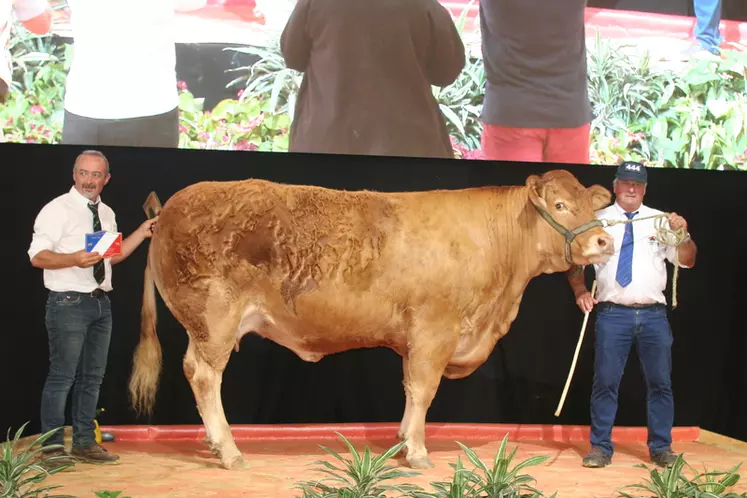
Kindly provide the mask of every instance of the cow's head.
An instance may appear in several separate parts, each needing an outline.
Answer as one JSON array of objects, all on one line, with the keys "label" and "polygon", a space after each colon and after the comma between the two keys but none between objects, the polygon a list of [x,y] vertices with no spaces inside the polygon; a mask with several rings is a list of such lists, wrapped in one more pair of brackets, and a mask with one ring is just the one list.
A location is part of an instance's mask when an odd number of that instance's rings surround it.
[{"label": "cow's head", "polygon": [[563,256],[568,264],[583,265],[605,263],[614,252],[613,238],[604,230],[602,223],[595,216],[595,211],[607,206],[611,201],[611,193],[599,184],[586,188],[570,173],[564,170],[547,171],[543,176],[530,175],[526,181],[530,201],[547,223],[547,227],[545,239],[553,250],[563,251]]}]

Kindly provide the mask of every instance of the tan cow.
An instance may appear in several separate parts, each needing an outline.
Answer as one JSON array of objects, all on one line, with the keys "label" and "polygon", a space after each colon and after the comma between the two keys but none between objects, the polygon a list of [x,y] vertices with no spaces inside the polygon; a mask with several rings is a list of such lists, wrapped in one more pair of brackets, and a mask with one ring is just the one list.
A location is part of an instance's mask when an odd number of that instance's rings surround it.
[{"label": "tan cow", "polygon": [[594,211],[610,204],[610,192],[598,185],[586,189],[569,172],[561,170],[527,178],[526,185],[404,193],[346,192],[311,186],[292,186],[260,180],[197,183],[176,193],[164,207],[150,245],[145,280],[141,339],[136,351],[130,389],[133,405],[139,412],[151,413],[161,368],[161,349],[156,333],[154,282],[169,309],[187,330],[189,341],[183,365],[206,429],[207,441],[226,469],[244,465],[223,411],[220,388],[223,374],[232,350],[251,331],[290,349],[305,361],[316,362],[327,355],[357,348],[389,347],[403,357],[406,405],[398,436],[406,441],[406,460],[414,469],[432,466],[425,447],[424,419],[443,376],[453,380],[467,376],[487,360],[497,341],[508,332],[529,280],[540,274],[569,270],[571,264],[586,265],[605,261],[613,251],[613,242],[594,217]]}]

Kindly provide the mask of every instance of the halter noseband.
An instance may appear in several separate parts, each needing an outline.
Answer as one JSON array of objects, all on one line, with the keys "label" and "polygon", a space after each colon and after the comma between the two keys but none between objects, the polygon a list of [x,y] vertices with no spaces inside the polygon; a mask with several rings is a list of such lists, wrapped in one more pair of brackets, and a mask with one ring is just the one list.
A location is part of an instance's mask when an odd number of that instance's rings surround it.
[{"label": "halter noseband", "polygon": [[542,217],[557,231],[565,237],[565,255],[567,262],[574,266],[574,264],[571,258],[571,243],[575,240],[576,236],[594,227],[604,227],[608,226],[607,220],[600,220],[596,219],[586,223],[578,227],[573,230],[569,230],[555,221],[547,211],[532,201],[532,203]]}]

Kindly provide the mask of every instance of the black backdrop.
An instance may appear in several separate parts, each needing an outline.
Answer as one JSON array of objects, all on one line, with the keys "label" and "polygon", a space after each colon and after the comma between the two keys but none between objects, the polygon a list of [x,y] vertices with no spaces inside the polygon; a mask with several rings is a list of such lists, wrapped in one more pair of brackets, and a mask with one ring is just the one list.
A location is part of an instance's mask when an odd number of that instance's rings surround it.
[{"label": "black backdrop", "polygon": [[[679,273],[679,307],[670,314],[675,337],[673,376],[677,425],[695,425],[747,441],[747,419],[744,316],[740,310],[746,277],[744,217],[746,207],[747,173],[651,169],[648,205],[685,215],[700,250],[696,268]],[[112,164],[112,179],[102,196],[115,209],[120,229],[127,235],[145,219],[141,204],[152,189],[165,201],[178,189],[198,181],[240,179],[253,176],[278,181],[349,189],[408,190],[463,187],[490,184],[522,184],[527,174],[544,172],[553,165],[261,153],[103,148]],[[531,282],[510,333],[498,343],[488,362],[465,380],[443,380],[427,421],[495,423],[542,423],[587,424],[593,355],[593,313],[562,416],[553,417],[570,365],[583,318],[562,274],[542,275]],[[387,349],[357,350],[325,358],[317,364],[304,363],[288,350],[255,336],[245,336],[239,353],[233,353],[223,380],[223,400],[230,424],[399,421],[404,407],[400,358]],[[30,421],[29,432],[38,432],[39,399],[47,369],[47,344],[43,319],[46,294],[41,271],[29,266],[27,251],[35,215],[46,202],[70,189],[72,165],[80,147],[2,144],[0,150],[5,175],[0,201],[8,223],[0,249],[5,268],[0,373],[2,381],[0,431]],[[112,301],[115,319],[108,368],[100,398],[104,424],[200,424],[193,397],[180,364],[186,347],[186,334],[159,299],[159,336],[164,348],[164,370],[155,413],[150,420],[137,419],[127,405],[127,385],[132,353],[138,339],[146,243],[125,262],[115,267]],[[633,349],[622,384],[617,425],[646,425],[645,389],[637,357]],[[596,166],[567,166],[586,185],[598,182],[611,189],[613,168]],[[587,271],[589,285],[594,273]]]}]

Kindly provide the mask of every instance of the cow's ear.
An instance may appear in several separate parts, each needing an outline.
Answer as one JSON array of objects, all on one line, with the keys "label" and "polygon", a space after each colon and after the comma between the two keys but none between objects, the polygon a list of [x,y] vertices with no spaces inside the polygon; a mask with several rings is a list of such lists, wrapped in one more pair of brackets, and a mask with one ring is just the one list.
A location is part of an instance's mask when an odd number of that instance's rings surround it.
[{"label": "cow's ear", "polygon": [[593,185],[587,189],[590,195],[591,195],[592,207],[594,211],[607,207],[611,202],[612,195],[609,190],[600,185]]},{"label": "cow's ear", "polygon": [[530,175],[525,182],[530,200],[537,206],[547,209],[547,205],[545,199],[543,198],[544,194],[544,183],[538,175]]}]

